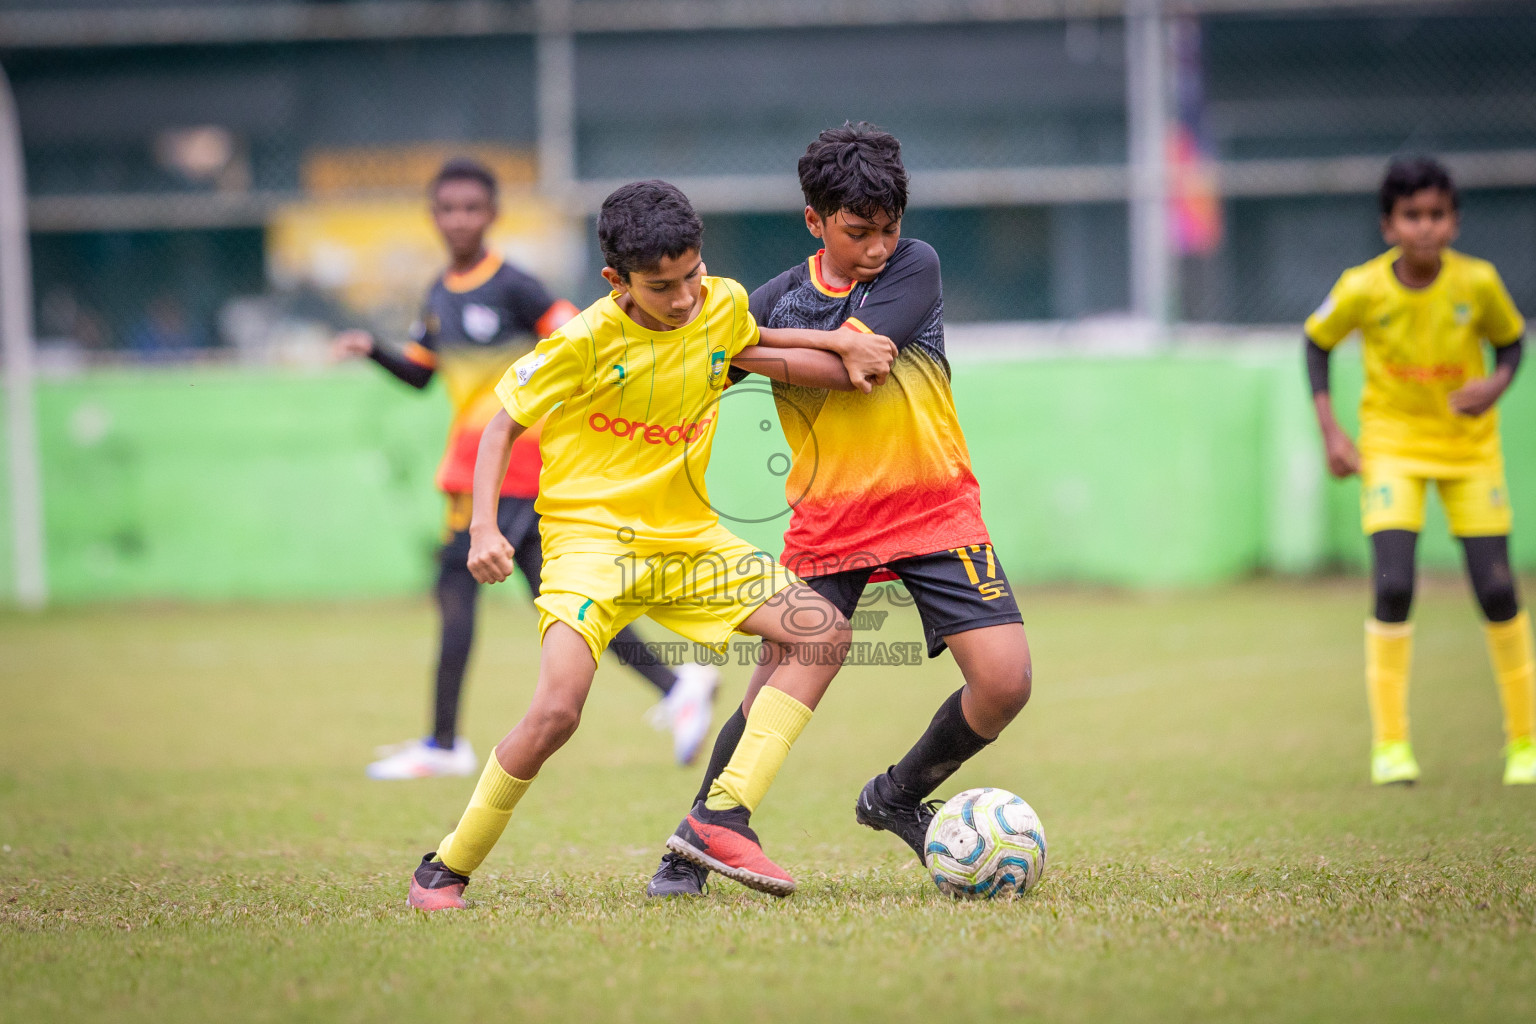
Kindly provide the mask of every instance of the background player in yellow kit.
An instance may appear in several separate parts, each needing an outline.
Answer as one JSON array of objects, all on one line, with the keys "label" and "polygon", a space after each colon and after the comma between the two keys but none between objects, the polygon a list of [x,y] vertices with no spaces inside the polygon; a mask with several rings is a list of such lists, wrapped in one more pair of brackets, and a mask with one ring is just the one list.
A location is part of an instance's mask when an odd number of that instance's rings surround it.
[{"label": "background player in yellow kit", "polygon": [[[1536,784],[1536,669],[1529,618],[1520,606],[1507,550],[1512,520],[1494,405],[1512,381],[1521,356],[1524,324],[1493,265],[1449,249],[1458,232],[1458,196],[1449,174],[1438,162],[1423,158],[1392,163],[1380,187],[1381,229],[1390,251],[1345,272],[1305,326],[1308,371],[1330,471],[1338,477],[1361,473],[1363,526],[1372,541],[1375,614],[1366,624],[1366,679],[1373,734],[1371,777],[1375,784],[1413,783],[1420,773],[1409,742],[1407,695],[1411,659],[1415,548],[1429,483],[1436,484],[1452,531],[1462,544],[1471,581],[1485,617],[1488,646],[1504,709],[1506,784]],[[1365,370],[1359,449],[1336,423],[1328,390],[1329,352],[1356,329],[1362,336]],[[1495,370],[1487,372],[1482,342],[1494,346]]]},{"label": "background player in yellow kit", "polygon": [[[545,463],[539,502],[546,561],[539,607],[542,648],[539,679],[528,711],[495,750],[458,825],[414,871],[408,902],[424,911],[462,907],[464,886],[502,833],[515,806],[545,762],[576,730],[598,659],[615,632],[644,613],[695,642],[720,647],[738,630],[780,645],[781,664],[757,695],[735,753],[706,799],[696,802],[668,846],[748,886],[783,896],[794,890],[794,879],[767,858],[748,822],[847,652],[849,623],[831,604],[721,525],[702,487],[729,365],[751,360],[761,335],[741,285],[707,275],[701,258],[702,222],[681,192],[664,182],[647,181],[618,188],[602,205],[597,228],[612,293],[589,307],[512,366],[495,390],[504,406],[484,431],[475,469],[469,567],[481,582],[499,582],[512,572],[515,552],[495,523],[500,482],[514,438],[547,416],[540,441]],[[828,351],[776,349],[748,368],[800,383],[849,389],[859,377]],[[889,371],[894,346],[882,336],[873,347],[884,353],[876,378]],[[605,808],[599,795],[580,812],[597,825]]]},{"label": "background player in yellow kit", "polygon": [[[473,774],[479,764],[467,739],[457,734],[461,694],[474,634],[478,586],[467,567],[472,474],[481,431],[501,407],[493,389],[509,365],[578,312],[569,301],[554,298],[539,280],[510,264],[485,241],[497,214],[497,182],[489,169],[477,161],[460,158],[446,162],[428,186],[433,220],[448,252],[450,265],[431,286],[409,342],[401,352],[380,343],[369,332],[354,330],[340,333],[333,344],[337,357],[366,356],[412,387],[423,390],[436,374],[443,377],[454,416],[435,482],[447,499],[447,520],[434,591],[441,624],[430,735],[382,749],[366,770],[370,777],[383,780]],[[631,627],[614,636],[614,652],[662,694],[652,718],[672,731],[675,759],[689,764],[709,731],[717,672],[708,666],[687,664],[674,671],[655,656]],[[535,598],[540,591],[542,558],[535,505],[541,466],[536,428],[524,435],[514,447],[501,489],[500,528],[518,552],[518,564]]]}]

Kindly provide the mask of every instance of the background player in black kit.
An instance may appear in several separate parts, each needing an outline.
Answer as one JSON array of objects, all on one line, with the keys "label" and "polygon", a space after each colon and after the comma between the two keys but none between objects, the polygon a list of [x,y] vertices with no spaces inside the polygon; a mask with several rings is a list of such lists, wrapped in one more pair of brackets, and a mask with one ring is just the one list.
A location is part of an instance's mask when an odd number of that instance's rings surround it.
[{"label": "background player in black kit", "polygon": [[[447,523],[435,590],[442,628],[435,683],[433,734],[380,750],[380,759],[367,766],[370,777],[384,779],[473,774],[481,767],[468,741],[456,733],[462,683],[473,639],[478,586],[466,567],[473,469],[482,430],[501,407],[493,389],[509,365],[578,312],[570,302],[553,298],[539,280],[512,266],[485,245],[485,235],[497,216],[497,184],[490,170],[474,160],[457,159],[444,164],[429,188],[433,218],[450,255],[450,267],[433,283],[407,345],[400,352],[380,344],[367,331],[344,331],[333,342],[337,357],[368,356],[402,381],[423,390],[436,373],[443,376],[454,415],[435,483],[447,498]],[[631,627],[616,635],[610,647],[663,694],[653,721],[672,730],[675,756],[680,763],[690,763],[709,728],[717,673],[707,666],[685,665],[676,673],[657,659]],[[516,551],[517,563],[536,597],[540,591],[542,558],[535,503],[541,466],[537,430],[529,430],[515,445],[502,490],[498,525]]]},{"label": "background player in black kit", "polygon": [[[979,491],[956,412],[944,348],[942,285],[938,256],[929,244],[899,235],[908,190],[896,137],[865,123],[849,124],[822,132],[798,162],[807,227],[826,247],[752,293],[750,308],[761,327],[831,330],[850,340],[869,334],[887,335],[899,350],[886,383],[870,392],[842,392],[773,383],[781,424],[794,455],[786,491],[801,498],[793,507],[781,562],[849,617],[870,582],[901,579],[919,609],[930,658],[950,648],[966,682],[940,706],[917,743],[887,771],[869,780],[855,801],[858,823],[897,834],[923,861],[926,830],[934,812],[923,800],[1006,728],[1031,696],[1031,658],[1020,612],[981,516]],[[773,645],[765,645],[765,663],[755,672],[742,707],[720,728],[699,800],[730,759],[755,694],[775,666]],[[705,871],[668,853],[647,889],[652,897],[701,893]]]}]

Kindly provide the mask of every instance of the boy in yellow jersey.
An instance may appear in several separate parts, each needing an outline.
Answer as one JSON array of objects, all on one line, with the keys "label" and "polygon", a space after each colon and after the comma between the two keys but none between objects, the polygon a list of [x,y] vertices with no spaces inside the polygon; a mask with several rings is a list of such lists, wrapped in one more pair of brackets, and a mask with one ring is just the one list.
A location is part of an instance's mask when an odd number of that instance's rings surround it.
[{"label": "boy in yellow jersey", "polygon": [[[754,634],[777,646],[783,662],[757,696],[736,754],[713,790],[693,807],[671,842],[672,848],[748,886],[781,896],[794,891],[794,879],[766,857],[748,821],[846,654],[850,626],[834,607],[755,548],[721,527],[702,487],[727,372],[733,362],[784,380],[845,389],[883,379],[894,353],[889,338],[873,339],[868,366],[811,348],[778,348],[764,356],[745,290],[734,281],[707,276],[700,254],[702,224],[681,191],[663,182],[647,181],[620,187],[602,205],[597,227],[611,291],[512,365],[496,389],[503,406],[484,431],[475,467],[469,568],[480,582],[498,583],[513,571],[514,550],[495,524],[499,486],[514,439],[541,419],[544,465],[539,501],[545,563],[540,597],[541,668],[529,711],[496,748],[458,825],[416,869],[410,886],[409,905],[428,910],[463,907],[463,888],[501,834],[516,804],[545,762],[575,731],[599,656],[617,631],[644,613],[698,643],[721,647],[735,631]],[[823,332],[789,332],[812,345]]]},{"label": "boy in yellow jersey", "polygon": [[[1373,548],[1375,615],[1366,624],[1366,682],[1373,733],[1371,777],[1374,784],[1413,783],[1420,775],[1409,741],[1407,694],[1411,656],[1415,545],[1423,520],[1425,492],[1432,481],[1441,496],[1452,532],[1463,544],[1469,575],[1486,621],[1487,642],[1502,701],[1506,739],[1504,783],[1536,785],[1536,666],[1529,617],[1521,610],[1508,555],[1511,515],[1494,404],[1511,383],[1521,355],[1524,324],[1493,265],[1449,249],[1458,231],[1458,196],[1448,172],[1432,159],[1394,161],[1380,186],[1381,228],[1390,251],[1343,274],[1326,300],[1306,321],[1306,359],[1330,472],[1340,479],[1358,472],[1362,479],[1362,517]],[[1355,329],[1361,332],[1366,376],[1358,450],[1334,418],[1328,388],[1328,353]],[[1487,373],[1482,342],[1493,345],[1495,370]]]},{"label": "boy in yellow jersey", "polygon": [[[493,390],[508,366],[577,313],[571,302],[554,298],[540,281],[510,264],[486,244],[486,235],[497,217],[497,183],[491,171],[478,161],[458,157],[445,162],[428,187],[433,220],[450,258],[449,268],[432,284],[404,350],[381,344],[366,330],[343,331],[333,342],[336,357],[366,356],[405,383],[424,390],[435,376],[443,377],[454,416],[435,482],[447,499],[447,520],[434,593],[440,617],[440,642],[435,676],[432,734],[386,748],[366,769],[370,778],[389,780],[473,775],[479,764],[467,739],[458,734],[460,699],[474,633],[478,586],[467,567],[471,480],[480,433],[501,405]],[[653,716],[672,730],[675,758],[689,764],[709,730],[717,673],[707,666],[688,664],[674,671],[654,655],[634,629],[625,628],[611,645],[620,658],[662,694]],[[539,594],[542,562],[535,505],[541,468],[536,431],[529,431],[514,449],[501,490],[501,529],[518,551],[519,566],[535,598]]]}]

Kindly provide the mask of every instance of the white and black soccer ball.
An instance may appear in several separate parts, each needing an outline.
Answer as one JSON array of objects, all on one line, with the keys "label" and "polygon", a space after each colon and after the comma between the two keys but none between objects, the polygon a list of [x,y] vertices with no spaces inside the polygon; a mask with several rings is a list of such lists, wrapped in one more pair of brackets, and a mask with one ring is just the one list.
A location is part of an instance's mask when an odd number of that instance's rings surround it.
[{"label": "white and black soccer ball", "polygon": [[926,836],[926,865],[939,890],[959,898],[974,899],[1011,898],[1023,895],[1038,884],[1046,866],[1047,848],[1043,827],[1036,813],[1022,798],[1005,790],[990,787],[967,790],[953,797],[940,808],[930,824]]}]

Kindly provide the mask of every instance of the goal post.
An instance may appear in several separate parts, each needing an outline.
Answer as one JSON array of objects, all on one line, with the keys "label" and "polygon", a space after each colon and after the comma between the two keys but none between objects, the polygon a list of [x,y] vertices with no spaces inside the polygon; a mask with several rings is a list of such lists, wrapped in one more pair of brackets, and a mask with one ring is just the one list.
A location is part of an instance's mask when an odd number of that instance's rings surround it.
[{"label": "goal post", "polygon": [[30,259],[25,198],[25,177],[18,116],[8,77],[0,67],[0,346],[3,350],[6,416],[7,461],[13,538],[14,594],[20,607],[37,610],[46,604],[47,593],[40,471],[33,391],[33,332]]}]

